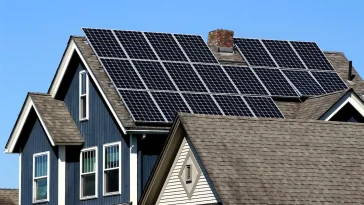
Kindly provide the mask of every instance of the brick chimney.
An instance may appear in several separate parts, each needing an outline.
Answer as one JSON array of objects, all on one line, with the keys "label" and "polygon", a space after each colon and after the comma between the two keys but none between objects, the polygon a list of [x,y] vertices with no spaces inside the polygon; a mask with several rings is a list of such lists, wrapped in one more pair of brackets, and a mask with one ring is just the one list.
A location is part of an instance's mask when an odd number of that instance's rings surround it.
[{"label": "brick chimney", "polygon": [[233,42],[234,32],[230,30],[218,29],[210,32],[209,31],[208,38],[208,46],[212,49],[216,51],[223,50],[228,51],[233,50]]}]

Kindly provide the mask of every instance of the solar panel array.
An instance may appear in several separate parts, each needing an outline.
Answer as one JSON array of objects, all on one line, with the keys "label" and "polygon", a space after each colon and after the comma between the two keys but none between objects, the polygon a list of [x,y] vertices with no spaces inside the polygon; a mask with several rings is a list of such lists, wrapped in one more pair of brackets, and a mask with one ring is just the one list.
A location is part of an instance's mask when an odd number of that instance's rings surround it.
[{"label": "solar panel array", "polygon": [[[347,88],[346,84],[345,84],[335,71],[326,57],[315,42],[310,42],[285,41],[279,40],[267,40],[253,39],[235,38],[234,41],[237,48],[249,66],[253,68],[265,68],[275,70],[281,70],[283,76],[290,84],[292,88],[298,92],[300,96],[311,96],[323,94],[342,90]],[[267,83],[268,90],[273,89],[273,95],[276,94],[284,96],[287,96],[287,87],[283,93],[280,86],[277,90],[275,87]],[[269,79],[271,72],[267,72],[267,74],[260,74],[259,77]],[[272,82],[275,84],[282,84],[283,81],[276,79],[280,82]],[[288,92],[291,96],[292,91]]]},{"label": "solar panel array", "polygon": [[[285,42],[267,41],[265,46],[262,40],[250,39],[235,39],[236,45],[249,64],[249,66],[221,66],[205,43],[201,36],[163,33],[94,29],[84,28],[87,39],[122,98],[133,119],[140,122],[171,122],[176,112],[183,112],[203,114],[249,116],[280,118],[284,117],[274,102],[271,97],[290,97],[297,98],[302,95],[316,95],[341,89],[347,85],[342,86],[332,71],[328,72],[321,70],[327,70],[327,63],[322,62],[322,69],[318,72],[302,71],[307,66],[318,62],[323,59],[309,54],[306,49],[316,49],[315,53],[322,52],[314,46],[316,45]],[[295,67],[291,70],[282,70],[281,66]],[[293,45],[299,47],[299,51],[294,50]],[[303,57],[294,57],[299,52]],[[330,81],[321,84],[320,81]],[[301,69],[299,72],[293,69]]]}]

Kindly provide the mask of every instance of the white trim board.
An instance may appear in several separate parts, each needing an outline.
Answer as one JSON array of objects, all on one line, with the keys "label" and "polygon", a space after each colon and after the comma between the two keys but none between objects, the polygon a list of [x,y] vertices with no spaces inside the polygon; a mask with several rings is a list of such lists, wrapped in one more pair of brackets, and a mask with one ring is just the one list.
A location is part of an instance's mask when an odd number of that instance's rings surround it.
[{"label": "white trim board", "polygon": [[124,134],[126,134],[126,130],[122,123],[121,122],[112,106],[94,75],[93,75],[92,71],[83,56],[73,39],[69,42],[69,43],[64,56],[61,61],[61,63],[59,67],[53,82],[49,90],[49,94],[54,98],[56,95],[60,87],[62,81],[72,57],[73,53],[76,51],[84,66],[92,80],[95,84],[98,90],[101,94],[103,99],[106,103],[108,108],[109,108],[117,123],[121,129]]},{"label": "white trim board", "polygon": [[12,133],[10,137],[9,142],[5,149],[4,153],[13,153],[16,144],[19,139],[22,130],[24,126],[32,108],[34,108],[34,109],[41,124],[52,146],[55,146],[55,143],[52,138],[41,116],[37,110],[31,98],[28,93],[28,95],[24,104],[17,122]]},{"label": "white trim board", "polygon": [[66,203],[66,195],[65,197],[66,189],[66,146],[59,146],[58,151],[58,205],[65,205]]},{"label": "white trim board", "polygon": [[325,113],[320,119],[321,120],[330,121],[330,119],[334,116],[348,103],[350,103],[364,118],[364,105],[361,99],[353,92],[348,92]]},{"label": "white trim board", "polygon": [[138,142],[136,135],[130,135],[130,200],[134,205],[134,203],[137,204],[138,200],[138,160],[137,145],[138,147],[137,140]]}]

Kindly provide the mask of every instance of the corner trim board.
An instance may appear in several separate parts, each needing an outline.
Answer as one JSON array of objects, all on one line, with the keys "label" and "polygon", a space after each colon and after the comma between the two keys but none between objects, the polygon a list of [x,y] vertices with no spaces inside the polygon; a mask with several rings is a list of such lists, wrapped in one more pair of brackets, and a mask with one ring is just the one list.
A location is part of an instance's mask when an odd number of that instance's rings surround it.
[{"label": "corner trim board", "polygon": [[59,146],[58,151],[58,205],[65,205],[66,197],[65,195],[66,191],[66,146]]}]

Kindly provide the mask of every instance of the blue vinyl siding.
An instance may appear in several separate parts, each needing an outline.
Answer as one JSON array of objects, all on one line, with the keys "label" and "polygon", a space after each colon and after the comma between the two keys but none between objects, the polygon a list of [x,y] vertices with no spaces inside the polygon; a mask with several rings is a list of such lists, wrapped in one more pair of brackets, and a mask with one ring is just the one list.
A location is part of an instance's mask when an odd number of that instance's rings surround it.
[{"label": "blue vinyl siding", "polygon": [[49,190],[49,202],[45,203],[37,203],[43,205],[54,205],[58,204],[58,159],[57,161],[58,149],[52,146],[39,120],[36,119],[34,124],[28,137],[23,148],[22,154],[22,158],[21,187],[21,191],[22,195],[21,200],[21,204],[24,205],[33,204],[32,197],[33,189],[32,191],[33,183],[33,154],[37,153],[49,151],[50,153],[50,171],[49,175],[50,179]]},{"label": "blue vinyl siding", "polygon": [[[124,136],[111,115],[95,86],[91,81],[91,77],[89,77],[89,120],[80,122],[79,119],[79,72],[83,69],[82,65],[79,65],[74,75],[64,99],[64,101],[83,136],[85,140],[84,146],[79,148],[75,147],[67,147],[66,154],[66,173],[66,196],[67,204],[78,205],[97,205],[95,204],[112,205],[130,201],[129,200],[129,155],[128,136]],[[103,197],[103,190],[102,153],[103,145],[107,143],[116,142],[121,140],[121,173],[121,195]],[[79,161],[80,149],[94,146],[98,146],[98,199],[80,200],[80,166]]]}]

